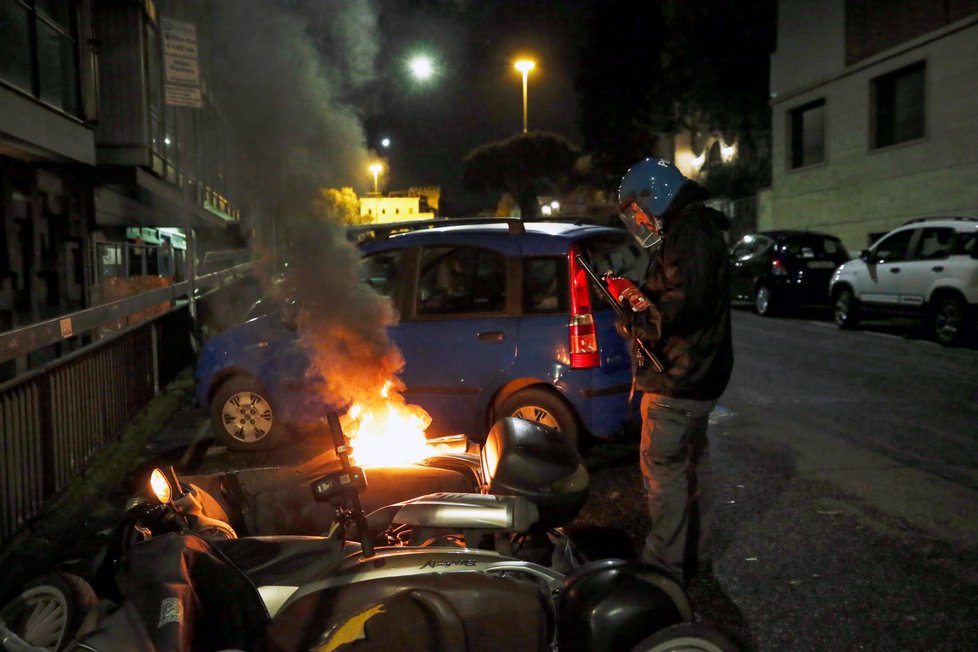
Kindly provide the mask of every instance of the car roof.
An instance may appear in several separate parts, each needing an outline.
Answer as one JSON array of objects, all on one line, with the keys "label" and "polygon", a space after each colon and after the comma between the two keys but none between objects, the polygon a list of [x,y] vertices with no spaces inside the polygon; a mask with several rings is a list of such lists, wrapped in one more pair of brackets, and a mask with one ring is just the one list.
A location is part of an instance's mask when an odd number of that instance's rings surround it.
[{"label": "car roof", "polygon": [[[459,234],[465,234],[467,241],[476,242],[479,235],[494,239],[511,239],[525,245],[530,245],[534,253],[565,253],[569,243],[578,239],[606,234],[625,235],[625,230],[621,228],[567,221],[524,221],[517,219],[489,219],[477,219],[467,223],[462,220],[439,220],[434,224],[430,223],[402,232],[390,232],[362,242],[361,246],[364,251],[404,247],[444,242]],[[371,230],[367,227],[361,230]]]},{"label": "car roof", "polygon": [[978,227],[978,217],[960,216],[928,216],[924,217],[919,217],[905,222],[900,228],[907,226],[917,226],[925,223],[929,226],[949,226],[961,230],[971,230]]},{"label": "car roof", "polygon": [[839,240],[838,236],[831,234],[822,232],[796,229],[782,229],[778,230],[770,230],[758,232],[757,235],[763,235],[772,239],[781,240],[788,238],[802,236],[811,236],[829,238]]}]

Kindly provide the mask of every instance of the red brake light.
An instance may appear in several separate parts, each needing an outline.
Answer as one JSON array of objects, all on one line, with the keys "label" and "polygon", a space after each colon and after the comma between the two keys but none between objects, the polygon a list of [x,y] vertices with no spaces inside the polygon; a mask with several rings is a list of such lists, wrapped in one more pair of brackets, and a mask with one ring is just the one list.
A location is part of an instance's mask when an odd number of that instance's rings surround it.
[{"label": "red brake light", "polygon": [[772,261],[772,271],[773,275],[778,276],[782,276],[788,273],[786,269],[781,261],[777,259]]},{"label": "red brake light", "polygon": [[571,251],[569,258],[569,270],[571,282],[571,306],[569,328],[570,358],[572,368],[592,368],[600,366],[600,360],[594,318],[592,313],[587,273],[577,265],[575,252]]}]

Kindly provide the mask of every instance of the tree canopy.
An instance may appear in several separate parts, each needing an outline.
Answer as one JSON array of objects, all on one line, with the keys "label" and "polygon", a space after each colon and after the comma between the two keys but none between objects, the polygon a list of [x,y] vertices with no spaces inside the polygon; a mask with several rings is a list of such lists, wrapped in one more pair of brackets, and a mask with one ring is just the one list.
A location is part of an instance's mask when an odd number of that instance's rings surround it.
[{"label": "tree canopy", "polygon": [[566,187],[579,153],[579,148],[562,136],[548,132],[531,131],[513,136],[504,140],[488,143],[475,149],[465,157],[463,179],[467,188],[475,192],[500,190],[511,194],[518,202],[523,218],[538,217],[540,209],[537,199],[538,195],[549,192],[554,193]]},{"label": "tree canopy", "polygon": [[705,132],[719,130],[738,142],[741,161],[734,166],[739,169],[713,175],[728,182],[732,175],[744,182],[754,176],[753,185],[766,183],[769,172],[770,109],[768,95],[769,57],[775,46],[776,0],[607,0],[588,17],[588,42],[584,44],[577,83],[584,145],[594,157],[597,184],[611,189],[627,168],[643,157],[656,154],[656,136],[682,129]]},{"label": "tree canopy", "polygon": [[316,213],[324,218],[334,220],[342,224],[357,224],[369,222],[371,217],[361,217],[358,196],[351,187],[344,187],[340,189],[323,187],[318,189],[316,200]]}]

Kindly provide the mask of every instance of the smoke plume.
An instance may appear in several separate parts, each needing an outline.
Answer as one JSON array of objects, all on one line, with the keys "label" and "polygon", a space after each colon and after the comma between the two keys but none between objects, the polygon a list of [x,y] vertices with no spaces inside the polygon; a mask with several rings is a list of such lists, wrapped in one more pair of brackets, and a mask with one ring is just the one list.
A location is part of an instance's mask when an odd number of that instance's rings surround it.
[{"label": "smoke plume", "polygon": [[317,211],[314,199],[319,187],[362,186],[366,181],[369,156],[359,115],[347,100],[372,79],[377,47],[375,40],[377,17],[372,3],[323,0],[312,2],[253,0],[217,0],[207,3],[212,15],[205,37],[213,67],[209,76],[222,113],[233,127],[244,187],[253,193],[260,220],[258,231],[266,242],[274,231],[278,266],[286,271],[283,287],[303,305],[300,334],[314,357],[314,368],[325,380],[324,393],[340,404],[376,395],[385,382],[394,378],[404,361],[388,337],[386,329],[396,321],[390,302],[372,291],[362,280],[359,253],[347,240],[337,217]]}]

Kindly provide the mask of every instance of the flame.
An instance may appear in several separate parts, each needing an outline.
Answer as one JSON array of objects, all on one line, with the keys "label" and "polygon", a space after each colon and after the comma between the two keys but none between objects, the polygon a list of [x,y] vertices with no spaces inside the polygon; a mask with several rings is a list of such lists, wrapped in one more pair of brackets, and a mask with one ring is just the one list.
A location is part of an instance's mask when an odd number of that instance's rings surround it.
[{"label": "flame", "polygon": [[342,426],[351,443],[354,458],[360,466],[402,466],[418,462],[431,455],[431,449],[427,444],[425,432],[432,419],[425,410],[415,405],[408,405],[400,394],[392,390],[392,383],[388,380],[373,401],[353,403],[343,420]]}]

